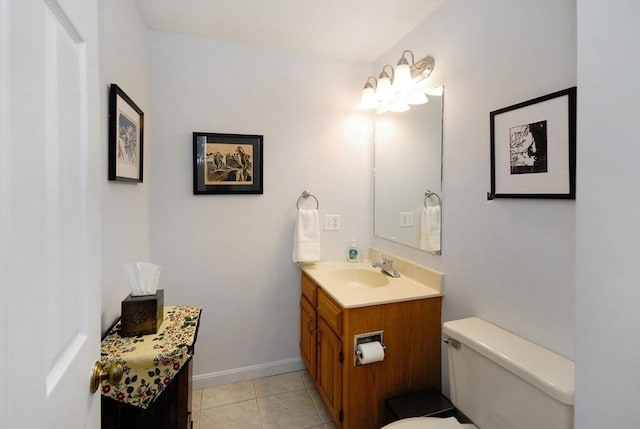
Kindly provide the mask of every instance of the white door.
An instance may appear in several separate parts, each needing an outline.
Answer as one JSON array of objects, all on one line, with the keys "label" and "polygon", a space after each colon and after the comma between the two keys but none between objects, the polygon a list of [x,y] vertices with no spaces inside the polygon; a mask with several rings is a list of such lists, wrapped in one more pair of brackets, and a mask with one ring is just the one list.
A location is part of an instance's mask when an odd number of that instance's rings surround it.
[{"label": "white door", "polygon": [[90,395],[89,380],[93,362],[99,358],[100,321],[100,163],[103,158],[99,134],[97,4],[95,0],[0,0],[0,376],[0,429],[67,429],[99,427],[99,394]]}]

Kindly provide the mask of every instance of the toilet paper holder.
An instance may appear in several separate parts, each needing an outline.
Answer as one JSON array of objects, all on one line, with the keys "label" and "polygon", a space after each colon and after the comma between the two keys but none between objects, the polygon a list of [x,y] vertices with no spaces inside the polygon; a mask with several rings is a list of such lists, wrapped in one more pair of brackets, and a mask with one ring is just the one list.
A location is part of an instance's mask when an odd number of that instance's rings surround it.
[{"label": "toilet paper holder", "polygon": [[358,357],[360,357],[360,353],[357,348],[359,344],[367,343],[372,342],[379,342],[382,346],[382,347],[386,352],[386,347],[383,340],[384,330],[371,332],[359,334],[354,335],[353,352],[354,366],[358,366],[361,365],[358,360]]}]

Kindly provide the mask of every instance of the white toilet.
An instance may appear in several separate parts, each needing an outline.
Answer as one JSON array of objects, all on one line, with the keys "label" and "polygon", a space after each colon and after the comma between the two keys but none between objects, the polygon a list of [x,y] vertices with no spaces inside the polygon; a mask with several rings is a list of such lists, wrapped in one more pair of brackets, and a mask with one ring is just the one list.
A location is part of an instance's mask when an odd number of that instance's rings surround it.
[{"label": "white toilet", "polygon": [[454,418],[420,417],[405,419],[387,425],[382,429],[451,429],[470,428],[495,429],[573,429],[574,395],[574,362],[487,322],[477,317],[443,323],[444,340],[448,343],[448,357],[451,400],[458,410],[471,419],[475,424],[461,424]]}]

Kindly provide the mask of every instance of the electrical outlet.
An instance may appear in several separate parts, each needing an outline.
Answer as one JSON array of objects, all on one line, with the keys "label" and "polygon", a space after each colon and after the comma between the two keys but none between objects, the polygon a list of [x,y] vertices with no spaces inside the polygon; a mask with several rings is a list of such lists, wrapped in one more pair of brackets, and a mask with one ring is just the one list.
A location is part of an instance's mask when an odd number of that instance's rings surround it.
[{"label": "electrical outlet", "polygon": [[400,227],[412,227],[414,224],[414,219],[413,212],[401,212],[400,215]]},{"label": "electrical outlet", "polygon": [[331,215],[325,215],[325,224],[324,229],[327,230],[339,230],[340,228],[340,215],[338,214],[333,214]]}]

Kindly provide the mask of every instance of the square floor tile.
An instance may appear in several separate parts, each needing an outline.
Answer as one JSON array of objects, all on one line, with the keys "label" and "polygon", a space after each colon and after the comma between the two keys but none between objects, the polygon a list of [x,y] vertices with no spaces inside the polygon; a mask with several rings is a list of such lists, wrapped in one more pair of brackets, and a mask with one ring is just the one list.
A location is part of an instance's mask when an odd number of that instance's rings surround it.
[{"label": "square floor tile", "polygon": [[315,387],[315,384],[310,374],[307,370],[303,370],[298,372],[301,376],[306,387],[310,388]]},{"label": "square floor tile", "polygon": [[192,425],[191,429],[199,429],[199,423],[200,411],[192,411]]},{"label": "square floor tile", "polygon": [[191,402],[192,408],[191,408],[193,412],[198,411],[199,411],[201,407],[202,391],[203,390],[192,390],[192,400]]},{"label": "square floor tile", "polygon": [[256,400],[252,400],[244,401],[212,408],[203,409],[200,413],[199,420],[199,429],[261,429],[260,416]]},{"label": "square floor tile", "polygon": [[321,397],[317,390],[313,387],[308,389],[310,396],[316,408],[322,422],[325,423],[332,423],[332,418]]},{"label": "square floor tile", "polygon": [[304,389],[305,385],[299,372],[292,372],[283,374],[256,379],[254,381],[256,396],[258,398],[287,392]]},{"label": "square floor tile", "polygon": [[228,404],[231,404],[256,398],[254,385],[252,380],[248,381],[224,385],[202,390],[201,406],[201,410]]},{"label": "square floor tile", "polygon": [[307,389],[290,392],[265,397],[257,399],[262,423],[262,429],[301,429],[321,425],[322,423]]}]

